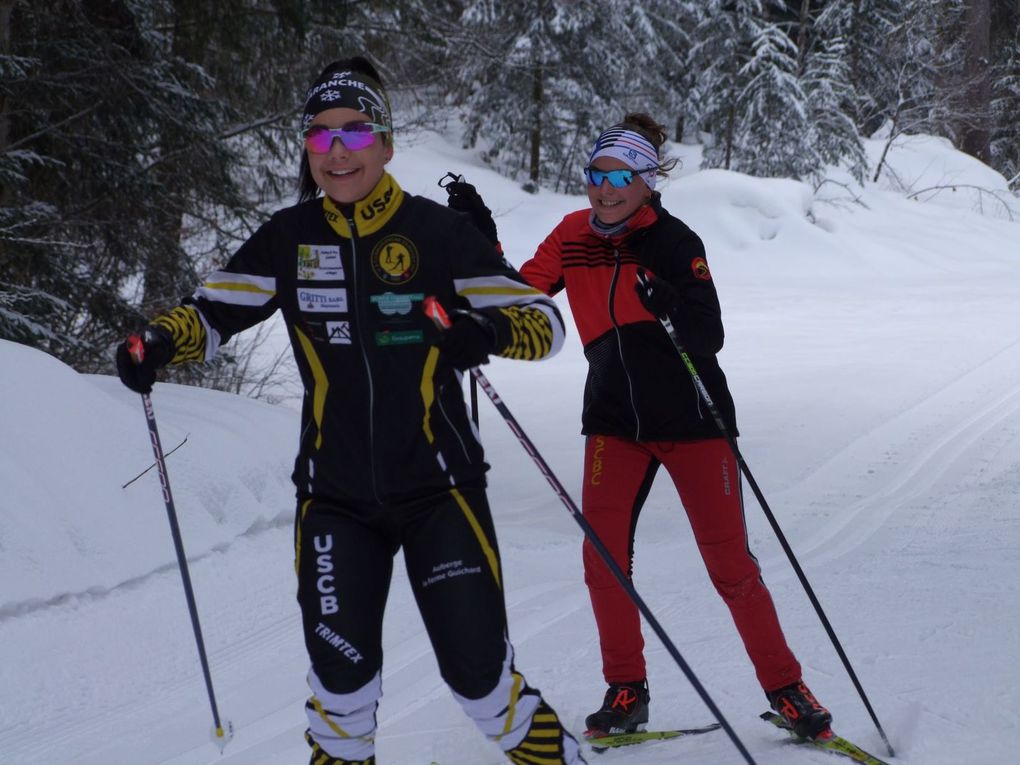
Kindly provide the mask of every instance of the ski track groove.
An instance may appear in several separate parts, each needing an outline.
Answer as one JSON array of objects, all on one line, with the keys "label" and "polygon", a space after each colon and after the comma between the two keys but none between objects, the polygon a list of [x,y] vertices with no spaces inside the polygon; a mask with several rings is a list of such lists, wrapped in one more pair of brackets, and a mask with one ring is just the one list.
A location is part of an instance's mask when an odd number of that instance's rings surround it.
[{"label": "ski track groove", "polygon": [[[854,552],[868,541],[903,505],[926,495],[977,444],[1020,411],[1020,389],[1016,389],[1013,382],[1020,377],[1020,366],[1014,352],[1020,345],[1018,340],[923,399],[892,419],[857,439],[832,457],[796,486],[784,491],[816,496],[815,503],[836,504],[840,497],[811,490],[817,487],[828,487],[846,473],[846,465],[865,465],[875,473],[888,472],[870,495],[838,508],[837,518],[817,528],[809,538],[799,543],[795,550],[799,559],[819,566]],[[961,387],[973,388],[990,384],[999,389],[999,393],[984,398],[984,404],[961,418],[947,405],[962,399],[955,391]],[[874,458],[854,459],[855,454],[872,455],[897,452],[914,453],[901,466],[889,473],[890,462]],[[940,435],[921,451],[911,444],[924,441],[929,432]],[[896,443],[887,434],[899,432],[910,433],[907,437]],[[777,580],[789,574],[770,573],[770,578]],[[939,414],[948,408],[949,414]]]}]

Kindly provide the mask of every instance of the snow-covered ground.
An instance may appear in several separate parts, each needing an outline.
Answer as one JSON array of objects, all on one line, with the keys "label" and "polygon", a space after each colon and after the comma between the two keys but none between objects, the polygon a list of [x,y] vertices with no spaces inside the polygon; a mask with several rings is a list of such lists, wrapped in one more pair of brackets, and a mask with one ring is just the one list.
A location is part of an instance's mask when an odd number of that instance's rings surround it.
[{"label": "snow-covered ground", "polygon": [[[1018,762],[1020,724],[1020,227],[982,187],[1009,199],[1002,178],[933,138],[906,139],[890,156],[895,173],[861,191],[858,205],[843,186],[754,179],[722,171],[697,172],[698,147],[675,146],[687,165],[663,190],[664,204],[703,236],[723,306],[728,338],[721,359],[736,398],[743,453],[822,602],[904,765],[1000,764]],[[103,765],[276,765],[308,762],[303,735],[306,664],[294,591],[290,471],[299,425],[295,410],[204,390],[159,384],[152,397],[166,450],[186,441],[168,462],[220,710],[237,732],[223,754],[209,741],[211,717],[155,470],[128,484],[152,459],[140,399],[109,377],[78,375],[49,356],[5,341],[0,346],[0,764]],[[482,401],[481,431],[491,463],[491,497],[503,555],[511,631],[520,668],[577,732],[603,695],[597,645],[580,567],[580,531],[488,402]],[[636,586],[760,765],[824,762],[828,754],[795,747],[756,718],[766,705],[727,613],[708,582],[671,484],[660,476],[637,529]],[[444,689],[398,562],[385,630],[386,661],[378,740],[379,762],[388,765],[490,765],[501,761]],[[585,204],[583,197],[526,193],[478,164],[449,137],[426,135],[401,143],[391,169],[407,190],[443,198],[435,182],[449,169],[467,174],[493,208],[509,259],[519,265],[564,214]],[[881,756],[884,747],[762,514],[748,493],[750,537],[809,685],[834,713],[838,731]],[[577,430],[585,365],[575,333],[559,357],[539,365],[495,361],[484,370],[564,484],[578,498],[582,442]],[[680,727],[711,722],[711,715],[649,630],[653,727]],[[727,736],[718,733],[589,756],[590,763],[743,763]]]}]

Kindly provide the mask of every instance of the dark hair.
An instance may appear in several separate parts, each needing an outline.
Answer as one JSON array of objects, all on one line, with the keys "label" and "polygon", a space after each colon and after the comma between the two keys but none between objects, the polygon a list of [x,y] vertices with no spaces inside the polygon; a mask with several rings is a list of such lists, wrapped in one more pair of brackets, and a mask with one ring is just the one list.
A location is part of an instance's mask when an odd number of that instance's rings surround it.
[{"label": "dark hair", "polygon": [[[382,79],[373,64],[361,55],[337,60],[325,66],[313,82],[320,82],[334,71],[351,70],[370,77],[383,86]],[[299,196],[298,201],[303,202],[314,199],[319,195],[320,189],[312,177],[307,155],[307,150],[302,146],[298,183]],[[390,140],[390,134],[382,133],[381,137],[384,142]]]},{"label": "dark hair", "polygon": [[659,164],[656,169],[656,176],[668,178],[669,171],[673,170],[679,162],[679,158],[662,158],[661,148],[668,138],[667,129],[648,114],[639,112],[625,114],[624,120],[613,127],[618,127],[633,131],[650,141],[655,148],[659,159]]}]

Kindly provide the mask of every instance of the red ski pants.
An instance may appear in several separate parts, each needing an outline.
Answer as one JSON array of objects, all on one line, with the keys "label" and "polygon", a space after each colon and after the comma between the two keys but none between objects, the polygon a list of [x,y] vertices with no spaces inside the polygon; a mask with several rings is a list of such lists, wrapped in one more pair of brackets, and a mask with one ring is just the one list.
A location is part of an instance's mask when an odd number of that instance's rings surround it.
[{"label": "red ski pants", "polygon": [[[634,536],[638,517],[660,463],[666,468],[678,492],[712,583],[727,605],[763,689],[773,690],[801,679],[801,667],[787,645],[770,595],[761,578],[757,562],[749,550],[744,520],[739,469],[727,442],[723,438],[682,442],[637,442],[610,436],[591,435],[586,441],[582,512],[627,577],[632,573]],[[598,551],[586,540],[583,547],[584,572],[599,633],[605,680],[610,683],[645,679],[646,673],[639,611],[600,557]]]}]

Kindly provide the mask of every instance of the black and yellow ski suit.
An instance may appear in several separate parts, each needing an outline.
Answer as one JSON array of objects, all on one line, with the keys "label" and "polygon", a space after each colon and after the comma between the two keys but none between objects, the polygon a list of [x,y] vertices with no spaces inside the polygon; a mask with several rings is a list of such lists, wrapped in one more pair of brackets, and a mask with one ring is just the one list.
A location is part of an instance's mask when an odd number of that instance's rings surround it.
[{"label": "black and yellow ski suit", "polygon": [[533,764],[578,762],[577,746],[536,690],[515,670],[507,631],[499,554],[486,497],[484,452],[465,408],[460,377],[432,343],[438,332],[421,308],[424,298],[433,294],[445,306],[481,311],[496,324],[499,356],[542,360],[562,345],[564,324],[552,301],[525,283],[466,218],[424,198],[405,194],[387,173],[368,197],[342,209],[325,197],[279,211],[243,244],[224,269],[213,273],[191,298],[154,322],[172,332],[176,362],[208,359],[232,335],[281,311],[305,388],[299,450],[293,474],[298,500],[295,536],[298,595],[310,660],[309,743],[331,761],[369,761],[374,755],[375,712],[381,692],[383,614],[396,552],[402,547],[410,582],[443,676],[467,713],[515,762],[524,752]]}]

